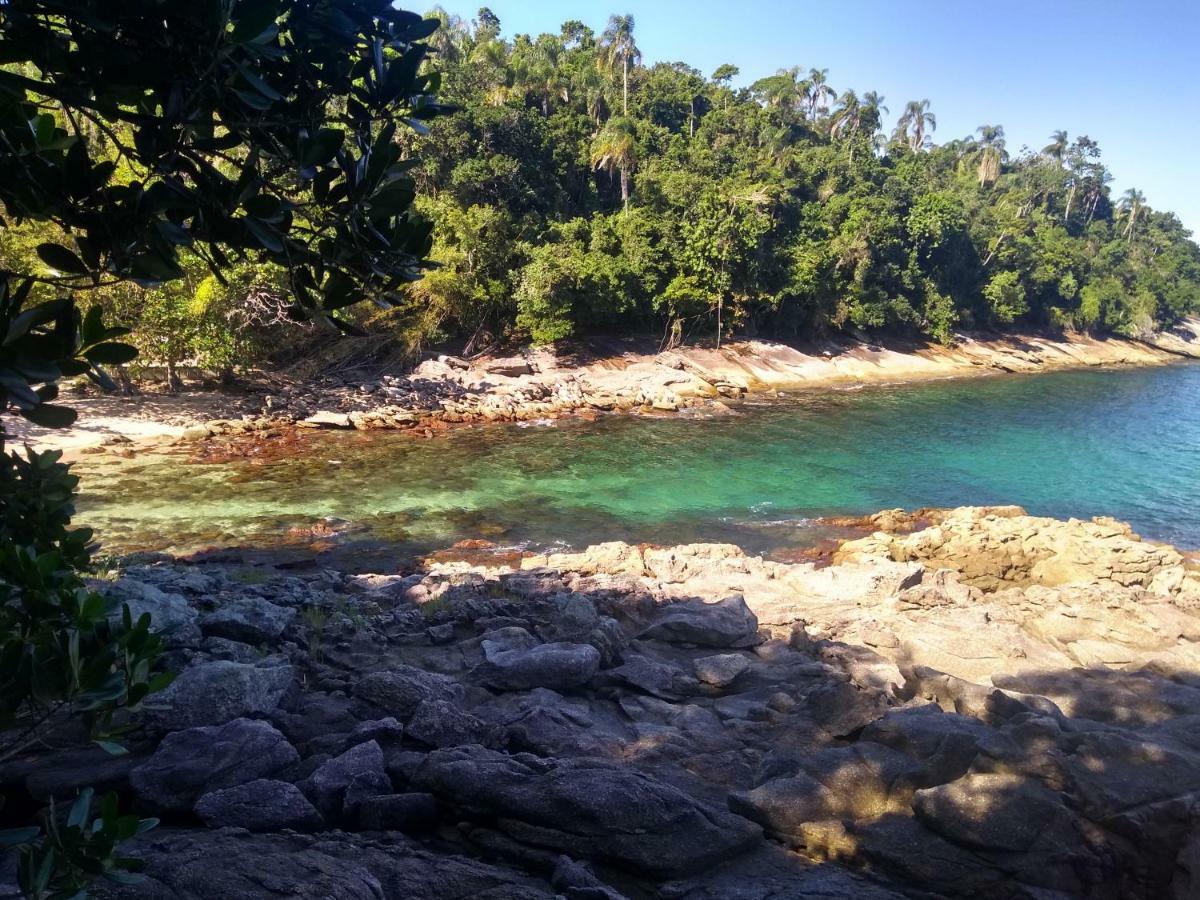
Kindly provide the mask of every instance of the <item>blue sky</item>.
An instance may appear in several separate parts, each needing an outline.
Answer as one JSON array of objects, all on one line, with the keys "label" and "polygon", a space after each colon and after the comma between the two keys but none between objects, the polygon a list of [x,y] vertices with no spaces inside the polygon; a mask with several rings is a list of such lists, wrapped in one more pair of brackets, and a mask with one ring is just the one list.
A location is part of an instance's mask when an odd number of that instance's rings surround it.
[{"label": "blue sky", "polygon": [[[505,35],[556,31],[563,20],[580,19],[600,31],[611,12],[633,13],[645,62],[682,60],[708,73],[725,61],[739,66],[743,85],[790,65],[827,68],[833,87],[882,92],[893,120],[908,99],[929,98],[938,121],[935,141],[965,136],[982,124],[1003,124],[1012,153],[1025,144],[1040,150],[1056,128],[1098,140],[1118,193],[1131,185],[1144,190],[1151,207],[1174,210],[1194,233],[1200,236],[1200,172],[1193,159],[1200,144],[1200,0],[1039,0],[1013,0],[986,4],[969,0],[836,0],[819,4],[763,0],[492,0],[488,5],[500,17]],[[442,0],[443,7],[471,19],[481,4]]]}]

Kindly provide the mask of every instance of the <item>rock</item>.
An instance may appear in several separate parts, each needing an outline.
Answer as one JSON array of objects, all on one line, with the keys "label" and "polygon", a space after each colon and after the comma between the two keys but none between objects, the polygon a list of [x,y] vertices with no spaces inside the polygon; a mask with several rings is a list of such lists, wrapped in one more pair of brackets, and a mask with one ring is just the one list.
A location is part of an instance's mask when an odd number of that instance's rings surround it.
[{"label": "rock", "polygon": [[321,813],[328,818],[336,817],[342,810],[346,792],[357,777],[366,776],[365,780],[373,788],[378,787],[372,795],[390,793],[390,780],[386,773],[383,753],[378,743],[373,740],[357,745],[338,756],[325,762],[300,786]]},{"label": "rock", "polygon": [[151,631],[164,635],[168,639],[168,643],[190,645],[198,641],[201,635],[197,627],[198,613],[183,595],[176,593],[168,593],[156,586],[130,577],[122,577],[106,590],[109,595],[117,597],[130,608],[134,622],[147,612],[151,617]]},{"label": "rock", "polygon": [[256,665],[222,660],[197,663],[183,670],[165,690],[148,698],[144,705],[147,721],[167,730],[219,724],[244,716],[269,713],[275,709],[293,680],[293,668],[274,659],[268,659]]},{"label": "rock", "polygon": [[321,816],[299,789],[291,783],[266,779],[257,779],[247,783],[207,793],[201,796],[195,805],[195,813],[210,827],[236,826],[252,831],[313,830],[323,825]]},{"label": "rock", "polygon": [[188,812],[199,797],[210,792],[239,785],[269,776],[298,761],[299,754],[280,732],[266,722],[240,718],[221,725],[196,727],[167,735],[152,756],[130,772],[131,785],[140,802],[159,812]]},{"label": "rock", "polygon": [[349,414],[323,410],[315,413],[302,420],[298,424],[304,427],[350,429],[354,427]]},{"label": "rock", "polygon": [[597,759],[544,760],[525,754],[510,756],[476,747],[434,751],[414,776],[414,785],[437,796],[462,816],[477,816],[492,822],[514,840],[549,850],[622,866],[644,873],[669,876],[695,872],[737,855],[759,840],[759,829],[746,820],[697,801],[673,787],[628,766]]},{"label": "rock", "polygon": [[725,687],[731,684],[741,675],[750,669],[750,664],[747,659],[737,654],[719,654],[694,660],[693,665],[697,678],[704,683],[718,687]]},{"label": "rock", "polygon": [[464,688],[452,678],[402,664],[391,670],[369,674],[358,680],[353,689],[354,695],[395,716],[407,720],[424,700],[443,700],[454,703],[463,696]]},{"label": "rock", "polygon": [[120,848],[145,860],[145,881],[130,886],[105,886],[106,893],[127,900],[258,900],[268,897],[293,898],[297,900],[446,900],[450,898],[477,898],[481,900],[554,900],[555,893],[548,885],[523,874],[444,851],[429,851],[397,834],[390,834],[380,841],[337,832],[318,835],[288,834],[253,834],[235,829],[212,831],[179,830],[163,826]]},{"label": "rock", "polygon": [[444,700],[425,700],[418,706],[408,724],[406,730],[408,737],[427,745],[441,748],[473,743],[488,743],[491,729],[479,719]]},{"label": "rock", "polygon": [[368,798],[359,805],[359,826],[368,830],[392,830],[410,832],[430,830],[437,823],[437,805],[433,795],[425,793],[406,793]]},{"label": "rock", "polygon": [[482,366],[484,373],[509,377],[517,377],[532,374],[533,370],[528,361],[520,357],[511,357],[485,361]]},{"label": "rock", "polygon": [[1058,796],[1029,779],[1003,774],[967,775],[955,782],[916,792],[912,806],[917,818],[930,828],[953,842],[976,849],[1015,852],[1026,852],[1037,842],[1056,832],[1074,836],[1071,816]]},{"label": "rock", "polygon": [[713,603],[708,603],[698,599],[681,601],[667,606],[652,625],[643,632],[642,638],[654,638],[670,642],[685,643],[711,647],[747,647],[757,643],[758,620],[741,595],[735,595]]},{"label": "rock", "polygon": [[205,634],[251,644],[263,643],[277,639],[296,616],[296,609],[280,606],[260,598],[242,597],[224,603],[216,610],[205,615],[200,621],[200,627]]},{"label": "rock", "polygon": [[586,685],[599,670],[600,652],[592,645],[558,642],[538,645],[525,649],[496,649],[484,641],[485,661],[473,670],[473,677],[483,685],[501,691],[522,691],[540,687],[556,690],[568,690]]}]

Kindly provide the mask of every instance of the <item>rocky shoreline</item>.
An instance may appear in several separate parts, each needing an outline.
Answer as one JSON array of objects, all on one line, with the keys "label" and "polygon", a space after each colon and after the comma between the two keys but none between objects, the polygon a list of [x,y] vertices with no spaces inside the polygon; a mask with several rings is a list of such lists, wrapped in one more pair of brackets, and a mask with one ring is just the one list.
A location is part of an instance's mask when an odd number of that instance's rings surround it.
[{"label": "rocky shoreline", "polygon": [[844,339],[804,348],[763,341],[738,341],[714,348],[686,347],[655,354],[608,344],[571,352],[533,347],[516,356],[467,360],[445,355],[424,361],[408,374],[378,374],[296,383],[264,384],[241,396],[216,393],[125,398],[72,399],[81,412],[79,426],[61,432],[19,426],[14,435],[37,446],[83,451],[130,439],[142,444],[209,441],[248,436],[270,440],[297,428],[394,429],[425,437],[458,425],[623,413],[665,415],[694,411],[720,414],[742,397],[815,388],[912,382],[1007,373],[1029,373],[1075,368],[1161,365],[1200,357],[1200,320],[1189,319],[1175,330],[1140,340],[1112,337],[960,334],[952,346],[895,344],[884,347],[866,340]]},{"label": "rocky shoreline", "polygon": [[568,898],[572,900],[850,898],[1192,898],[1200,886],[1200,568],[1172,548],[1142,540],[1112,519],[1057,521],[1005,507],[880,513],[867,536],[841,543],[829,563],[772,563],[725,544],[661,547],[603,544],[577,552],[480,561],[430,561],[421,571],[366,575],[162,560],[131,566],[106,586],[163,627],[179,677],[146,713],[124,757],[61,738],[57,746],[4,767],[0,782],[10,810],[70,794],[84,783],[110,789],[165,823],[130,848],[147,861],[147,881],[105,895],[144,898]]}]

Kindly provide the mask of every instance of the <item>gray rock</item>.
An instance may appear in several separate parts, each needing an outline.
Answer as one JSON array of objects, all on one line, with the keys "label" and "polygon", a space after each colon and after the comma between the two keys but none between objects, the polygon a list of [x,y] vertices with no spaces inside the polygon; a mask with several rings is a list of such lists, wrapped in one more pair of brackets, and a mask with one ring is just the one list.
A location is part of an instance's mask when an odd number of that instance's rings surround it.
[{"label": "gray rock", "polygon": [[482,365],[483,371],[489,374],[510,377],[532,374],[533,370],[528,361],[520,357],[510,357],[486,361]]},{"label": "gray rock", "polygon": [[257,779],[240,785],[206,793],[195,803],[195,812],[208,827],[236,826],[252,831],[309,830],[322,826],[322,817],[299,789],[291,783],[267,779]]},{"label": "gray rock", "polygon": [[410,666],[401,665],[390,671],[369,674],[359,680],[353,688],[354,695],[388,713],[407,721],[422,701],[437,699],[448,701],[458,701],[465,691],[461,684],[446,676],[430,672]]},{"label": "gray rock", "polygon": [[752,646],[757,643],[758,620],[741,595],[735,595],[710,604],[700,599],[691,599],[667,605],[654,622],[644,631],[642,636],[672,642],[719,648],[735,648]]},{"label": "gray rock", "polygon": [[418,706],[405,730],[409,737],[427,745],[441,748],[473,743],[488,743],[491,729],[485,722],[444,700],[425,700]]},{"label": "gray rock", "polygon": [[589,682],[599,669],[601,654],[591,645],[558,642],[538,645],[528,649],[495,650],[487,647],[485,641],[485,661],[473,671],[473,675],[482,685],[503,691],[521,691],[541,687],[557,690],[567,690],[583,686]]},{"label": "gray rock", "polygon": [[699,658],[693,661],[694,670],[697,678],[704,683],[718,687],[725,687],[731,684],[740,676],[750,669],[750,662],[745,658],[737,654],[720,654],[711,656]]},{"label": "gray rock", "polygon": [[263,653],[251,645],[239,641],[213,636],[204,638],[201,644],[201,650],[212,659],[227,660],[236,662],[251,663],[258,661],[263,657]]},{"label": "gray rock", "polygon": [[183,670],[168,688],[146,700],[145,712],[148,722],[166,730],[221,724],[240,717],[258,714],[268,714],[275,709],[293,680],[293,668],[276,659],[268,659],[256,665],[223,660],[202,662]]},{"label": "gray rock", "polygon": [[354,427],[349,414],[325,410],[320,410],[302,420],[299,424],[308,427],[350,429]]},{"label": "gray rock", "polygon": [[749,821],[698,801],[670,785],[623,765],[599,759],[544,760],[525,754],[511,756],[477,747],[434,751],[414,776],[414,785],[435,795],[462,816],[478,816],[494,823],[512,839],[541,848],[618,865],[646,873],[669,876],[695,872],[737,855],[758,841],[761,831]]},{"label": "gray rock", "polygon": [[301,786],[305,793],[324,816],[332,818],[342,811],[346,793],[356,777],[366,775],[377,789],[371,796],[389,792],[390,780],[387,776],[382,750],[376,741],[368,741],[352,748],[321,765]]},{"label": "gray rock", "polygon": [[359,808],[359,825],[365,830],[395,830],[408,832],[428,830],[437,823],[437,805],[434,796],[426,793],[405,793],[370,798],[362,802]]},{"label": "gray rock", "polygon": [[196,800],[204,794],[269,776],[298,761],[298,752],[270,723],[242,718],[217,726],[196,727],[170,734],[164,738],[153,755],[130,773],[130,783],[139,800],[147,806],[161,812],[185,812],[191,810]]},{"label": "gray rock", "polygon": [[200,632],[197,627],[198,613],[183,595],[176,593],[169,593],[152,584],[125,576],[106,589],[106,593],[116,597],[129,606],[132,617],[135,621],[148,612],[151,617],[151,630],[168,638],[168,643],[190,645],[200,640]]},{"label": "gray rock", "polygon": [[954,783],[917,791],[912,804],[916,817],[928,827],[954,843],[977,849],[1015,852],[1029,851],[1035,842],[1045,839],[1048,833],[1059,832],[1073,833],[1070,814],[1059,797],[1030,779],[1001,774],[967,775]]},{"label": "gray rock", "polygon": [[216,610],[202,617],[199,624],[204,634],[252,644],[276,640],[296,617],[296,609],[280,606],[258,597],[239,597],[224,603]]}]

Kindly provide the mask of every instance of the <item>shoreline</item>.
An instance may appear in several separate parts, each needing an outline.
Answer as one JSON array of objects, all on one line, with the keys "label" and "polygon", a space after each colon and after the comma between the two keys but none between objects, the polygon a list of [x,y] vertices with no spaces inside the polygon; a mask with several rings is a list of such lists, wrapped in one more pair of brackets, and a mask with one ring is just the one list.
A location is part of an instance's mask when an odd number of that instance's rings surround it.
[{"label": "shoreline", "polygon": [[19,421],[10,438],[15,443],[29,442],[37,449],[60,449],[69,458],[107,450],[128,456],[137,449],[249,437],[268,442],[295,429],[396,430],[427,438],[456,426],[621,414],[672,415],[692,409],[730,412],[730,402],[775,394],[873,386],[895,386],[1006,374],[1032,374],[1090,368],[1137,368],[1200,360],[1200,319],[1188,319],[1173,331],[1145,340],[1075,335],[1052,339],[1041,335],[959,335],[954,345],[879,344],[850,339],[804,347],[756,340],[735,341],[718,348],[686,347],[656,353],[604,341],[572,352],[530,347],[519,355],[464,360],[444,355],[421,363],[411,373],[282,385],[252,385],[247,392],[197,391],[173,395],[148,392],[130,397],[64,396],[80,413],[78,422],[68,429],[48,430]]}]

